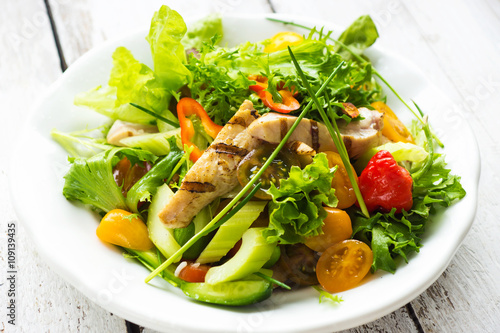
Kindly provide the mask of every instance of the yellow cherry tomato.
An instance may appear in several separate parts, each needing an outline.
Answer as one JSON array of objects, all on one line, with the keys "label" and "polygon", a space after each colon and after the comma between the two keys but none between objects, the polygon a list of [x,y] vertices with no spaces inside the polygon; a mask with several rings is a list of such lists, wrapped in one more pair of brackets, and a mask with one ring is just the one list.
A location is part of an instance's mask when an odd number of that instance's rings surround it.
[{"label": "yellow cherry tomato", "polygon": [[322,228],[323,234],[307,238],[304,245],[317,252],[323,252],[331,246],[335,244],[350,238],[352,234],[352,227],[351,220],[348,214],[344,211],[336,208],[324,207],[328,214],[324,221]]},{"label": "yellow cherry tomato", "polygon": [[[326,153],[329,163],[329,167],[331,168],[335,166],[338,166],[337,170],[334,177],[332,181],[332,186],[335,190],[335,194],[338,200],[337,208],[342,209],[347,208],[351,206],[356,202],[356,198],[354,190],[348,175],[345,167],[339,154],[331,151],[327,151]],[[357,177],[356,173],[354,169],[351,164],[351,168],[357,182]]]},{"label": "yellow cherry tomato", "polygon": [[332,293],[342,292],[357,286],[369,271],[373,261],[373,253],[369,246],[362,242],[357,240],[349,239],[336,244],[330,247],[323,253],[318,261],[316,268],[317,277],[319,282],[324,289]]},{"label": "yellow cherry tomato", "polygon": [[280,32],[271,38],[270,43],[264,48],[264,52],[270,53],[285,49],[289,46],[297,45],[303,42],[303,37],[295,32]]},{"label": "yellow cherry tomato", "polygon": [[115,209],[108,212],[102,219],[96,231],[98,238],[103,241],[108,243],[135,250],[146,251],[153,247],[153,244],[149,238],[147,227],[141,219],[132,215],[132,213],[119,209]]},{"label": "yellow cherry tomato", "polygon": [[379,101],[371,104],[371,106],[379,112],[384,114],[383,123],[384,121],[384,126],[382,130],[382,134],[392,141],[396,142],[415,143],[415,142],[411,134],[404,124],[401,122],[395,114],[384,102]]}]

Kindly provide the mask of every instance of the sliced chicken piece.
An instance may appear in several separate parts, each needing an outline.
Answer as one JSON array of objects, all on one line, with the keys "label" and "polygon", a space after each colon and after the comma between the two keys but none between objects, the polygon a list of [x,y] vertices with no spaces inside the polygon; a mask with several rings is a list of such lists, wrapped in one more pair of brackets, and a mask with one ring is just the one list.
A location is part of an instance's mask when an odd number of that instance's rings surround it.
[{"label": "sliced chicken piece", "polygon": [[250,101],[245,101],[236,113],[222,129],[208,148],[190,169],[183,180],[180,188],[159,214],[160,219],[170,228],[179,228],[186,227],[197,213],[216,198],[229,192],[238,184],[236,173],[238,164],[247,153],[257,146],[259,142],[247,134],[247,127],[260,117]]},{"label": "sliced chicken piece", "polygon": [[350,158],[357,158],[369,149],[380,145],[386,142],[386,138],[382,135],[383,121],[383,115],[377,111],[373,111],[366,108],[359,108],[360,116],[364,118],[364,119],[357,121],[351,121],[348,125],[343,121],[339,121],[339,129]]},{"label": "sliced chicken piece", "polygon": [[[367,150],[380,144],[382,139],[381,129],[383,125],[382,116],[379,112],[370,110],[365,108],[359,108],[360,115],[365,119],[358,121],[353,121],[347,125],[340,122],[339,127],[340,132],[347,149],[350,158],[354,158],[358,157]],[[297,117],[276,113],[268,113],[258,119],[249,126],[248,133],[254,138],[275,144],[280,142],[295,121]],[[304,117],[291,136],[288,141],[300,141],[314,149],[316,152],[331,151],[338,152],[328,131],[325,125]]]},{"label": "sliced chicken piece", "polygon": [[114,145],[119,146],[125,146],[120,141],[125,138],[135,136],[143,135],[149,133],[157,133],[158,131],[157,127],[153,125],[146,125],[116,120],[113,124],[108,132],[107,137],[107,142]]}]

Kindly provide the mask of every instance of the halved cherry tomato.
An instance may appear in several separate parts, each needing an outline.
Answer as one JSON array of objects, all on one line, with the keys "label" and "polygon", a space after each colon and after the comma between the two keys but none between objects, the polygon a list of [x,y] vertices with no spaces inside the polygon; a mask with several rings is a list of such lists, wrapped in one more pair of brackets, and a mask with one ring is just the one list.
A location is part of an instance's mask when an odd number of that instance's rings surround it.
[{"label": "halved cherry tomato", "polygon": [[330,247],[323,253],[318,261],[316,268],[316,272],[318,280],[322,287],[326,290],[333,293],[340,292],[350,289],[358,285],[369,271],[373,261],[373,253],[369,246],[360,241],[349,239],[336,244]]},{"label": "halved cherry tomato", "polygon": [[205,282],[205,277],[208,271],[211,267],[212,266],[195,263],[188,263],[187,266],[182,269],[179,273],[179,278],[180,278],[185,281],[190,282],[196,283],[201,282]]},{"label": "halved cherry tomato", "polygon": [[344,211],[336,208],[324,207],[328,214],[322,227],[323,234],[307,238],[304,244],[316,252],[322,252],[331,246],[342,241],[350,238],[352,234],[352,227],[351,220],[348,214]]},{"label": "halved cherry tomato", "polygon": [[270,53],[285,49],[289,46],[297,45],[303,42],[303,37],[295,32],[280,32],[271,38],[270,43],[264,48],[264,52]]},{"label": "halved cherry tomato", "polygon": [[[339,154],[335,152],[328,151],[324,153],[326,153],[329,163],[329,167],[331,168],[335,166],[338,166],[337,170],[334,177],[332,181],[332,187],[335,188],[335,194],[338,200],[337,208],[342,209],[348,208],[354,204],[357,201],[353,187],[343,163],[341,158]],[[351,164],[351,168],[357,182],[357,177],[356,173],[354,169]]]},{"label": "halved cherry tomato", "polygon": [[382,134],[392,141],[396,142],[415,143],[415,142],[411,134],[404,124],[400,121],[393,111],[392,111],[384,102],[378,101],[371,104],[371,106],[379,112],[385,114],[383,119],[384,125],[382,130]]},{"label": "halved cherry tomato", "polygon": [[287,90],[279,90],[278,92],[282,97],[282,103],[274,103],[271,93],[265,90],[263,90],[259,92],[259,98],[263,101],[264,105],[273,110],[282,113],[288,113],[292,111],[296,110],[300,108],[300,103],[293,97],[293,93]]},{"label": "halved cherry tomato", "polygon": [[256,84],[254,85],[249,86],[249,89],[256,92],[259,92],[268,88],[268,79],[265,77],[261,75],[251,75],[247,77],[250,80],[256,81]]},{"label": "halved cherry tomato", "polygon": [[[268,200],[272,197],[264,191],[270,188],[272,182],[277,187],[279,187],[279,180],[288,178],[288,173],[293,165],[299,166],[300,165],[295,155],[286,148],[282,148],[278,155],[271,164],[264,172],[259,180],[262,184],[260,189],[256,192],[255,197]],[[265,144],[258,148],[253,150],[248,154],[245,157],[238,166],[237,173],[238,180],[242,186],[245,186],[261,168],[276,147],[275,145]]]},{"label": "halved cherry tomato", "polygon": [[115,181],[118,186],[122,186],[122,193],[125,197],[132,186],[148,172],[152,167],[150,163],[146,162],[142,162],[134,164],[131,168],[131,162],[125,157],[117,163],[113,169],[113,174]]},{"label": "halved cherry tomato", "polygon": [[177,103],[177,113],[181,130],[181,140],[183,144],[193,148],[190,158],[194,163],[204,153],[195,144],[190,141],[194,134],[194,127],[192,121],[186,116],[195,115],[199,117],[206,132],[210,136],[215,139],[215,138],[222,128],[222,126],[215,124],[210,118],[202,106],[195,100],[188,97],[184,97]]},{"label": "halved cherry tomato", "polygon": [[102,219],[96,231],[97,236],[102,241],[130,249],[144,251],[148,250],[153,247],[153,244],[149,238],[147,227],[140,218],[132,216],[132,213],[119,209],[115,209],[108,212]]}]

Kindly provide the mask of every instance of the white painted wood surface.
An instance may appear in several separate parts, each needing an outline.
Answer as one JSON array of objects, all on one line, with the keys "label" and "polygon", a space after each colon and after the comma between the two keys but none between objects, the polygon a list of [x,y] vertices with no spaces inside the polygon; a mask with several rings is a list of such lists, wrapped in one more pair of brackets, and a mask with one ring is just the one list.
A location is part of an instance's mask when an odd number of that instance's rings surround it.
[{"label": "white painted wood surface", "polygon": [[[500,194],[498,136],[498,107],[500,100],[500,2],[496,0],[399,1],[395,0],[321,1],[278,0],[268,1],[216,0],[212,1],[196,0],[177,1],[89,0],[49,0],[66,63],[70,65],[86,51],[104,41],[147,27],[153,13],[164,2],[185,16],[201,15],[211,12],[269,12],[290,13],[323,19],[345,26],[358,16],[368,12],[376,21],[381,37],[376,43],[411,60],[442,90],[452,99],[453,103],[446,112],[462,112],[476,133],[482,156],[482,172],[477,216],[472,229],[446,271],[426,292],[410,303],[421,327],[416,326],[405,307],[372,323],[350,330],[350,332],[500,332],[500,289],[498,282],[500,275],[499,217],[498,200]],[[8,124],[0,133],[1,142],[11,143],[31,104],[61,73],[60,62],[43,0],[3,1],[0,5],[0,94],[4,107],[0,109],[0,118]],[[126,332],[125,321],[103,310],[58,277],[42,262],[18,222],[19,267],[18,292],[18,322],[15,330],[8,326],[6,331],[33,332]],[[0,283],[4,282],[6,223],[16,219],[11,207],[7,190],[8,153],[0,157]],[[5,306],[0,308],[0,333],[5,328]],[[1,300],[5,294],[4,286],[0,286]]]}]

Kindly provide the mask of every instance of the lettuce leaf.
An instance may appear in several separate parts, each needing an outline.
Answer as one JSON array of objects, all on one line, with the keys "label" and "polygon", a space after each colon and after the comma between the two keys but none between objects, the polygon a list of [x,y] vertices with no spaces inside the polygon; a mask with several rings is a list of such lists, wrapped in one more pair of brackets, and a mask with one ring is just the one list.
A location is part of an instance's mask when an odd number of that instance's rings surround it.
[{"label": "lettuce leaf", "polygon": [[[370,46],[376,41],[379,36],[377,29],[373,21],[369,15],[363,15],[353,22],[340,36],[338,40],[350,48],[350,50],[359,55],[360,55]],[[335,49],[344,59],[349,60],[353,58],[352,54],[340,46],[337,45]]]},{"label": "lettuce leaf", "polygon": [[209,42],[212,37],[216,35],[223,37],[223,32],[222,21],[221,16],[216,14],[212,14],[196,22],[191,26],[189,28],[186,34],[181,41],[186,49],[196,49],[200,50],[205,42]]},{"label": "lettuce leaf", "polygon": [[113,54],[113,66],[108,84],[108,86],[104,87],[99,86],[89,91],[81,93],[76,96],[74,101],[75,105],[88,107],[113,119],[145,124],[154,124],[157,120],[152,116],[137,109],[128,103],[134,103],[159,113],[163,112],[167,107],[170,99],[170,95],[166,89],[161,86],[154,73],[150,68],[136,60],[128,49],[122,47],[118,47]]},{"label": "lettuce leaf", "polygon": [[70,169],[64,177],[65,181],[63,189],[63,195],[69,200],[76,200],[88,205],[92,205],[96,210],[107,212],[113,209],[123,209],[127,210],[127,204],[120,187],[116,184],[113,174],[113,168],[124,155],[131,161],[132,165],[141,161],[153,162],[158,158],[154,155],[146,151],[129,148],[114,148],[100,153],[87,159],[83,158],[78,158],[70,159],[71,163]]},{"label": "lettuce leaf", "polygon": [[322,225],[327,214],[322,204],[333,207],[339,202],[335,196],[335,191],[331,186],[336,168],[330,169],[326,155],[321,153],[315,156],[312,163],[301,169],[295,165],[291,168],[288,179],[281,179],[279,189],[273,183],[268,191],[273,200],[269,203],[270,218],[269,227],[264,230],[264,235],[269,243],[278,241],[282,244],[291,244],[303,242],[304,238],[320,234]]},{"label": "lettuce leaf", "polygon": [[168,6],[162,5],[160,9],[155,13],[151,21],[150,31],[146,39],[149,42],[154,65],[154,71],[162,87],[166,88],[169,92],[174,93],[185,84],[186,84],[191,76],[190,72],[185,66],[186,59],[184,47],[181,41],[187,30],[186,24],[178,12],[169,8]]}]

